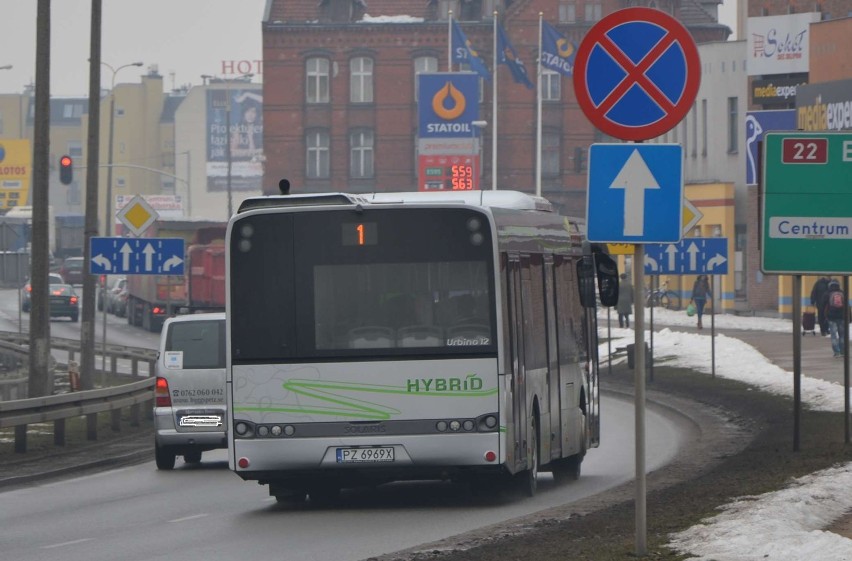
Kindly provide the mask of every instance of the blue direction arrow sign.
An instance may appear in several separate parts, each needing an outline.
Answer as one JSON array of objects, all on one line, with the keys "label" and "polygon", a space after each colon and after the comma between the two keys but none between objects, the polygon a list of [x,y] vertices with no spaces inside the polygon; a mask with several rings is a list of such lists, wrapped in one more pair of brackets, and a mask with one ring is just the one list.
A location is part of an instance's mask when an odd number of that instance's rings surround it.
[{"label": "blue direction arrow sign", "polygon": [[159,274],[184,275],[184,240],[180,238],[133,238],[111,237],[93,237],[91,241],[91,249],[90,274]]},{"label": "blue direction arrow sign", "polygon": [[587,237],[591,242],[626,243],[678,242],[682,235],[683,189],[682,166],[682,147],[678,144],[594,144],[590,147],[589,158],[587,208]]},{"label": "blue direction arrow sign", "polygon": [[660,275],[673,274],[677,275],[700,274],[722,275],[728,273],[728,238],[687,238],[678,243],[670,244],[645,244],[645,256],[644,267],[646,275]]}]

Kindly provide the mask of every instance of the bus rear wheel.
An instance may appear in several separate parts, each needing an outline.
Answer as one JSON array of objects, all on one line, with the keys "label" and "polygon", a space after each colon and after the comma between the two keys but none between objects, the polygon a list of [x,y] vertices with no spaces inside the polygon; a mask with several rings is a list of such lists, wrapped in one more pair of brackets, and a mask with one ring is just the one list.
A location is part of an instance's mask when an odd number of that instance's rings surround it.
[{"label": "bus rear wheel", "polygon": [[537,491],[537,480],[539,468],[538,437],[538,423],[534,417],[529,428],[528,453],[528,468],[516,475],[519,489],[522,493],[528,497],[534,497]]}]

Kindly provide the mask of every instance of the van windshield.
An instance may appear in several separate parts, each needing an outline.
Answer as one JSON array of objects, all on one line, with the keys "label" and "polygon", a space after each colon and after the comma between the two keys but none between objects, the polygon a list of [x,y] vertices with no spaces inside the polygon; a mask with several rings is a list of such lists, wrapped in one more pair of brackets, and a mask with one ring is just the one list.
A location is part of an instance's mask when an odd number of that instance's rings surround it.
[{"label": "van windshield", "polygon": [[196,321],[176,322],[170,325],[164,351],[181,351],[183,355],[183,369],[200,369],[225,368],[225,324],[223,320]]}]

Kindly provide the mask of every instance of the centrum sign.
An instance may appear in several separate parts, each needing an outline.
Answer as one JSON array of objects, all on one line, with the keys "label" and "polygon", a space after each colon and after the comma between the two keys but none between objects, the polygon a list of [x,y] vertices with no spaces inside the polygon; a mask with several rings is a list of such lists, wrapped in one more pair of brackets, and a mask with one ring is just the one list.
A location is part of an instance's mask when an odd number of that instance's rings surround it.
[{"label": "centrum sign", "polygon": [[852,157],[852,133],[814,132],[772,132],[764,135],[764,174],[762,271],[769,273],[812,274],[852,274]]}]

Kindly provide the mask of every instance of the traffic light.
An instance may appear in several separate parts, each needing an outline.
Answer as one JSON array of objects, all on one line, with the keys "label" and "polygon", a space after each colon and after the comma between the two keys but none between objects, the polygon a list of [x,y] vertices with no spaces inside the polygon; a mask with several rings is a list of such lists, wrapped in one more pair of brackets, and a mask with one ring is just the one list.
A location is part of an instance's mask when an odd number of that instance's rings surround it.
[{"label": "traffic light", "polygon": [[73,162],[72,158],[68,155],[64,155],[60,158],[59,163],[60,170],[59,172],[60,182],[65,185],[70,184],[73,180]]}]

